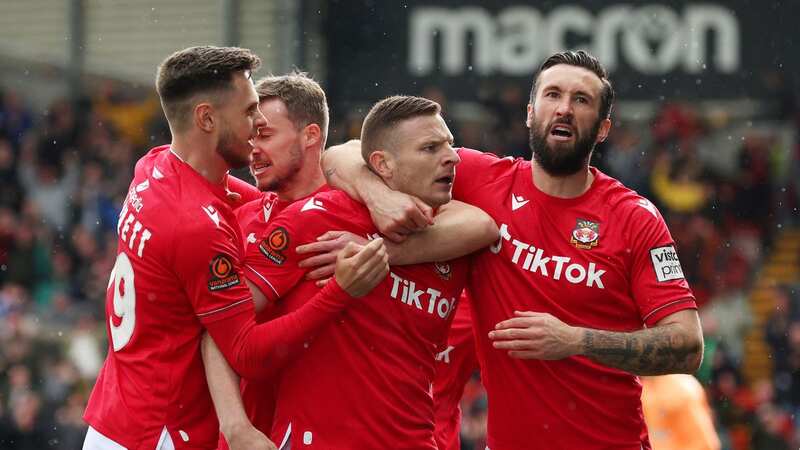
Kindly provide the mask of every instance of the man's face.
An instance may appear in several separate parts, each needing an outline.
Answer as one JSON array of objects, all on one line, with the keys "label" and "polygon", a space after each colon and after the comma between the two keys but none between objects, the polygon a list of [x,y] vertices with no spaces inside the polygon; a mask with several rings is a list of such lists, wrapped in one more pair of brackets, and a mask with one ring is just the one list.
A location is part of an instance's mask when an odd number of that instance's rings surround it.
[{"label": "man's face", "polygon": [[240,168],[248,165],[251,148],[250,141],[256,137],[258,129],[266,125],[266,121],[258,107],[258,97],[251,80],[243,72],[233,75],[233,90],[222,94],[224,97],[219,108],[219,139],[216,150],[231,168]]},{"label": "man's face", "polygon": [[610,120],[599,117],[602,89],[602,82],[594,73],[584,68],[565,64],[560,64],[547,69],[539,75],[537,92],[533,105],[528,106],[527,124],[530,132],[530,144],[534,159],[547,173],[557,176],[571,175],[587,167],[589,157],[596,143],[604,140],[610,128]]},{"label": "man's face", "polygon": [[302,133],[295,126],[289,117],[288,111],[283,101],[277,98],[270,98],[261,102],[260,108],[267,121],[267,125],[260,129],[258,136],[254,139],[250,163],[250,171],[256,181],[258,188],[263,191],[280,191],[290,185],[302,167],[304,160],[303,156]]},{"label": "man's face", "polygon": [[393,151],[387,152],[391,161],[391,178],[386,180],[393,189],[416,196],[432,207],[438,207],[450,201],[452,197],[452,185],[455,175],[455,167],[461,160],[452,147],[453,137],[443,119],[439,114],[416,117],[400,122],[392,132],[391,143]]}]

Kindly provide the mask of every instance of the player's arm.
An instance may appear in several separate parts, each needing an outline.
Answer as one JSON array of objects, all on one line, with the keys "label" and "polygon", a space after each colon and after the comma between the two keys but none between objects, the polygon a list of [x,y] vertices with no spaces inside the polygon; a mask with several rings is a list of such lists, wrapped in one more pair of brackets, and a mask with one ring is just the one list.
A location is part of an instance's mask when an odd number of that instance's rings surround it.
[{"label": "player's arm", "polygon": [[399,243],[390,242],[386,244],[390,265],[402,265],[451,260],[466,255],[496,242],[499,235],[499,230],[495,222],[489,215],[479,208],[454,200],[441,207],[435,218],[434,225],[411,235],[403,242]]},{"label": "player's arm", "polygon": [[352,243],[347,246],[337,260],[334,279],[297,310],[262,324],[254,324],[252,309],[249,314],[233,314],[221,320],[204,322],[207,331],[236,372],[247,378],[259,378],[283,365],[291,353],[277,350],[296,347],[322,326],[338,315],[353,297],[364,296],[388,275],[388,259],[382,239],[377,239],[362,247]]},{"label": "player's arm", "polygon": [[702,360],[703,340],[702,332],[696,309],[686,309],[672,314],[659,321],[654,327],[634,332],[616,332],[578,328],[577,333],[580,338],[579,350],[577,354],[585,355],[600,363],[639,375],[659,375],[673,373],[693,373],[698,369]]},{"label": "player's arm", "polygon": [[[499,231],[493,219],[481,209],[458,201],[451,201],[440,208],[433,225],[421,231],[412,234],[401,243],[386,242],[386,246],[390,265],[402,265],[451,260],[468,254],[494,243],[497,239]],[[337,253],[349,242],[364,243],[364,238],[345,231],[329,231],[318,237],[316,241],[296,247],[296,252],[300,255],[312,255],[300,261],[298,266],[311,269],[306,276],[310,279],[323,279],[332,275]]]},{"label": "player's arm", "polygon": [[367,166],[362,158],[360,140],[351,140],[344,144],[328,148],[322,155],[321,165],[329,185],[347,192],[350,197],[366,205],[378,230],[391,241],[400,242],[413,232],[421,230],[433,223],[433,210],[418,198],[392,190],[375,174]]},{"label": "player's arm", "polygon": [[211,337],[206,333],[202,339],[201,349],[208,385],[220,424],[220,428],[231,450],[249,449],[270,450],[276,449],[275,445],[261,432],[253,426],[245,412],[240,393],[239,377],[230,367]]},{"label": "player's arm", "polygon": [[569,326],[550,314],[533,312],[515,312],[515,317],[498,323],[495,330],[488,333],[496,349],[507,350],[510,358],[554,360],[579,355],[586,356],[600,363],[639,375],[660,375],[672,373],[692,373],[698,369],[702,360],[703,338],[700,324],[696,309],[685,309],[666,316],[653,327],[631,332],[619,332]]}]

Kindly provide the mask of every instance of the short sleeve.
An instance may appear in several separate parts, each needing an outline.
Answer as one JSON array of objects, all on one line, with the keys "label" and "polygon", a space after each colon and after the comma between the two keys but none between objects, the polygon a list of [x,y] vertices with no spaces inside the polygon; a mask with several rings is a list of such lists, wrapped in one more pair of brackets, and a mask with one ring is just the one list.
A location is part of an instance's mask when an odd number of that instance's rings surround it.
[{"label": "short sleeve", "polygon": [[629,217],[628,227],[631,231],[628,237],[633,258],[632,269],[631,290],[643,321],[648,326],[652,326],[665,317],[681,310],[696,308],[694,296],[684,276],[675,245],[663,218],[652,203],[641,197]]},{"label": "short sleeve", "polygon": [[256,237],[256,243],[248,245],[244,263],[245,277],[260,289],[267,299],[274,301],[282,297],[287,293],[301,280],[307,269],[298,267],[299,261],[308,256],[296,254],[296,247],[313,240],[320,232],[315,234],[320,220],[319,214],[298,214],[300,208],[293,204],[271,221],[262,234]]},{"label": "short sleeve", "polygon": [[175,242],[174,270],[181,282],[196,314],[203,323],[213,322],[230,316],[251,305],[251,295],[244,281],[237,236],[222,222],[221,226],[213,227],[207,226],[179,235]]}]

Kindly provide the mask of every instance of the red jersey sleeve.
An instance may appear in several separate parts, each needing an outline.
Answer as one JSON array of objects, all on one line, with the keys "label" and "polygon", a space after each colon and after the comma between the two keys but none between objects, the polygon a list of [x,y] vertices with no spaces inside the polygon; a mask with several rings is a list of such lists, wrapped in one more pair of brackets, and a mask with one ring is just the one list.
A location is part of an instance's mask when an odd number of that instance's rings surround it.
[{"label": "red jersey sleeve", "polygon": [[684,309],[696,308],[694,296],[684,276],[678,257],[675,244],[663,218],[653,204],[644,198],[639,198],[629,217],[629,227],[631,231],[628,237],[632,251],[633,262],[632,267],[631,290],[643,321],[649,327],[671,314]]},{"label": "red jersey sleeve", "polygon": [[245,276],[258,287],[268,300],[273,302],[282,297],[294,287],[308,270],[297,266],[301,258],[295,251],[297,246],[312,241],[326,230],[319,226],[321,222],[313,210],[299,215],[302,204],[293,204],[285,209],[282,213],[270,222],[267,231],[256,237],[256,243],[248,245],[244,263]]},{"label": "red jersey sleeve", "polygon": [[224,221],[218,226],[203,223],[197,226],[204,227],[192,234],[193,239],[181,239],[179,234],[174,240],[175,253],[173,267],[177,277],[181,282],[196,314],[202,323],[206,324],[233,315],[252,303],[250,293],[244,281],[241,265],[238,238]]}]

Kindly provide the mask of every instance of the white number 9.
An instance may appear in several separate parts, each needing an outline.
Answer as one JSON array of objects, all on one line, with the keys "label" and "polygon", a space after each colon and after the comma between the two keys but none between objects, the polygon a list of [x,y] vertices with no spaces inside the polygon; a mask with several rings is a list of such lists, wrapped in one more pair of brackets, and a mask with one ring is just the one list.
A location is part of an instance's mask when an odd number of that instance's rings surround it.
[{"label": "white number 9", "polygon": [[122,320],[119,326],[114,325],[114,318],[109,316],[109,322],[111,333],[111,338],[114,351],[118,351],[126,346],[133,334],[136,320],[135,310],[136,302],[136,295],[134,281],[134,273],[132,265],[129,258],[126,253],[121,252],[118,256],[109,281],[109,287],[113,289],[113,314]]}]

